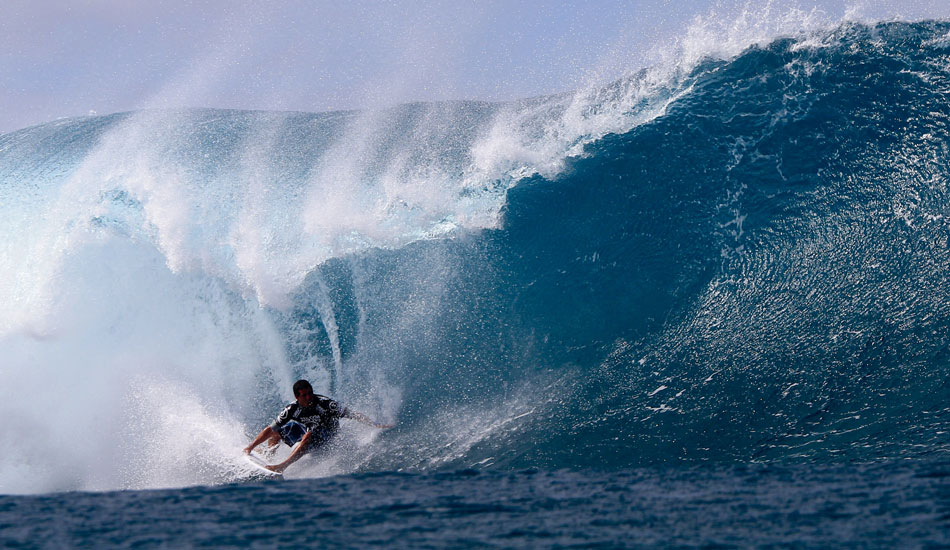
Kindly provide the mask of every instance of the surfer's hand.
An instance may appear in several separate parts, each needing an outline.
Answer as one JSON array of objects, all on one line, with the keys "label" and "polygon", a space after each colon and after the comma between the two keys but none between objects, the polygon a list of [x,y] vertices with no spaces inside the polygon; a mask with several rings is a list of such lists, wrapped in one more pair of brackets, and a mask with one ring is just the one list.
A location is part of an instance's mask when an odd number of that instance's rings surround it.
[{"label": "surfer's hand", "polygon": [[244,454],[248,454],[249,455],[251,453],[252,449],[251,447],[246,447],[248,448],[243,449]]}]

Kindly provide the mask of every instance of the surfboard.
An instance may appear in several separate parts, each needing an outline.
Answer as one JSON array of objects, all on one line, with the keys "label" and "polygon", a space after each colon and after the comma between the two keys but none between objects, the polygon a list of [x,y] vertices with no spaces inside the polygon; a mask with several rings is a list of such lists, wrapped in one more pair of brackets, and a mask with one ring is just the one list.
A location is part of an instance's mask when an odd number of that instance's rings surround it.
[{"label": "surfboard", "polygon": [[254,467],[256,471],[268,477],[282,477],[282,474],[272,471],[266,468],[266,463],[258,457],[252,454],[246,454],[244,455],[249,464],[250,464]]}]

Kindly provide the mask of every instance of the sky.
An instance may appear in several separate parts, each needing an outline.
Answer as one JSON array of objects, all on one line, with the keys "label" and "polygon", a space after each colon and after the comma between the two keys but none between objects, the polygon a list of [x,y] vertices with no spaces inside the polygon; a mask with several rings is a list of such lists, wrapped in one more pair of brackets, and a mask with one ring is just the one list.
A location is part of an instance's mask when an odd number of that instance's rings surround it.
[{"label": "sky", "polygon": [[863,18],[950,18],[950,0],[886,1],[858,0],[589,0],[585,1],[513,0],[390,1],[258,0],[0,0],[0,133],[67,117],[166,107],[201,107],[312,111],[363,108],[407,102],[458,99],[505,100],[570,90],[598,79],[605,80],[653,63],[657,48],[676,40],[700,17],[728,21],[737,14],[778,13],[794,7],[838,21],[845,16]]}]

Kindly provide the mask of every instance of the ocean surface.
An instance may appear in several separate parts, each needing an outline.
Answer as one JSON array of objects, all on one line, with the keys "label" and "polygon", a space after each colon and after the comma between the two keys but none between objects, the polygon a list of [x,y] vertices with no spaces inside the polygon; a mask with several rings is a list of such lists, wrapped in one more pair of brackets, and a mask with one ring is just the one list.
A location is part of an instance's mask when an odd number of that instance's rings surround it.
[{"label": "ocean surface", "polygon": [[139,547],[378,548],[831,548],[946,548],[950,543],[950,482],[950,462],[912,461],[895,463],[776,466],[757,464],[722,467],[645,468],[615,472],[522,470],[502,473],[470,470],[442,473],[364,473],[318,479],[262,482],[173,489],[17,497],[0,495],[0,523],[6,548]]},{"label": "ocean surface", "polygon": [[[683,48],[659,64],[605,85],[520,101],[419,103],[371,111],[300,113],[206,109],[142,111],[67,119],[0,135],[0,544],[12,547],[419,547],[948,548],[950,539],[950,21],[843,23],[779,33],[729,48]],[[288,469],[283,479],[257,479],[240,450],[292,397],[290,387],[298,377],[352,408],[396,427],[381,431],[347,420],[332,446]]]}]

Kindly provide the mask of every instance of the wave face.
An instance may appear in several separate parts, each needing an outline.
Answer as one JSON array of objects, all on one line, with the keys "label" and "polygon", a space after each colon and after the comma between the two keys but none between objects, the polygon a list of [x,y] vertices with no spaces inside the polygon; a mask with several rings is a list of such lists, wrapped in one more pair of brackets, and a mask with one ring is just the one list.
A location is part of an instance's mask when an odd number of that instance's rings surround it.
[{"label": "wave face", "polygon": [[950,194],[950,22],[851,24],[754,46],[729,59],[704,59],[679,72],[644,71],[600,90],[500,104],[470,102],[408,105],[386,111],[313,114],[223,111],[151,111],[67,120],[0,136],[0,300],[2,448],[0,487],[5,492],[171,486],[239,480],[239,450],[289,398],[292,380],[302,377],[356,409],[399,425],[382,436],[346,422],[339,447],[299,470],[304,477],[360,470],[488,468],[625,468],[666,463],[871,460],[948,452],[950,419]]}]

